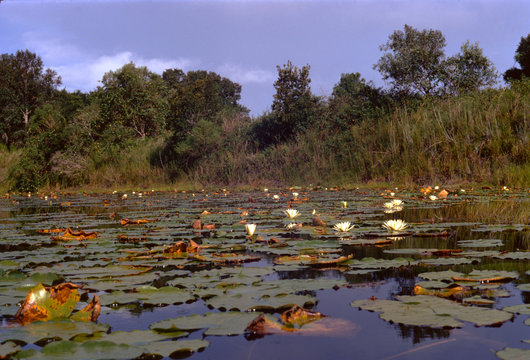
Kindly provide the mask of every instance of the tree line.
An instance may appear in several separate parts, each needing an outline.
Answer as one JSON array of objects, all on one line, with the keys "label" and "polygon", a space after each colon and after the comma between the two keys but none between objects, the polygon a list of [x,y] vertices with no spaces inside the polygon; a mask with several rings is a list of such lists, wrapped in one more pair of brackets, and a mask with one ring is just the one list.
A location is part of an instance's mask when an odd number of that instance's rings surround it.
[{"label": "tree line", "polygon": [[[317,128],[332,137],[367,119],[381,121],[399,106],[413,107],[427,99],[464,96],[493,86],[497,83],[498,73],[477,43],[465,42],[456,55],[446,56],[444,50],[446,43],[443,34],[437,30],[421,30],[405,25],[403,30],[395,30],[381,47],[382,56],[374,66],[389,85],[388,89],[379,88],[363,79],[360,73],[342,74],[329,97],[318,97],[311,92],[310,65],[297,67],[290,62],[277,67],[278,77],[274,84],[275,91],[270,111],[254,119],[249,116],[249,111],[239,103],[242,89],[240,85],[216,73],[201,70],[184,72],[180,69],[167,69],[160,75],[131,62],[117,70],[107,72],[96,89],[88,93],[60,90],[61,78],[55,71],[46,68],[38,55],[26,50],[0,55],[0,141],[9,149],[21,149],[20,159],[9,171],[11,189],[31,191],[48,184],[74,185],[82,184],[87,171],[117,160],[132,143],[157,138],[160,144],[150,155],[150,165],[162,168],[169,179],[185,176],[218,156],[231,156],[235,148],[252,153],[265,152],[276,146],[296,141],[311,128]],[[520,67],[508,69],[502,76],[509,84],[530,77],[530,34],[521,39],[514,58]]]}]

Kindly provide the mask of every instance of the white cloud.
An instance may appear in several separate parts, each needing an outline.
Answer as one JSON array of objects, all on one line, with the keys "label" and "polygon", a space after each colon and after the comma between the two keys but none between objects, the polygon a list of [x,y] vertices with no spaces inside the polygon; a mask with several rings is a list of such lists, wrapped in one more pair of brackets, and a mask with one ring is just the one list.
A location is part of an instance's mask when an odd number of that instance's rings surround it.
[{"label": "white cloud", "polygon": [[63,85],[66,89],[71,91],[75,90],[90,91],[95,89],[106,72],[116,70],[128,63],[133,62],[138,66],[145,66],[151,71],[160,74],[165,70],[171,68],[188,69],[195,63],[191,60],[186,58],[169,59],[151,58],[146,58],[129,51],[120,52],[112,55],[94,56],[86,54],[76,46],[53,39],[48,39],[39,34],[27,32],[23,35],[24,43],[27,48],[41,56],[46,67],[54,69],[62,79]]},{"label": "white cloud", "polygon": [[259,69],[246,69],[240,66],[233,64],[224,64],[223,66],[219,67],[218,72],[231,80],[241,84],[256,83],[271,83],[275,78],[275,73],[270,71]]}]

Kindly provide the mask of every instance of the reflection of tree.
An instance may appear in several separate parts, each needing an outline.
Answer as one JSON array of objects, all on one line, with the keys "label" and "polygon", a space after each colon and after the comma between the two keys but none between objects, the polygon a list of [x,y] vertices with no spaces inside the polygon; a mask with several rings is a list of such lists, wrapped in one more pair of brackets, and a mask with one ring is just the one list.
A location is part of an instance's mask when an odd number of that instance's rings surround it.
[{"label": "reflection of tree", "polygon": [[404,339],[408,338],[412,338],[413,344],[417,344],[424,340],[429,339],[442,339],[450,337],[450,329],[439,329],[427,327],[414,326],[399,324],[394,326],[399,332],[401,337]]}]

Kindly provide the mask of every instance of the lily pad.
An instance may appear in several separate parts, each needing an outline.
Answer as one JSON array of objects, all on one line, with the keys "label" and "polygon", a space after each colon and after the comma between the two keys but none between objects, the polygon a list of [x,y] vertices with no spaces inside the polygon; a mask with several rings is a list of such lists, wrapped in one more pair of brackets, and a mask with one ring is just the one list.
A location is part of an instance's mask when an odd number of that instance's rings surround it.
[{"label": "lily pad", "polygon": [[516,305],[504,307],[503,310],[511,313],[520,314],[530,315],[530,304],[523,304],[519,305]]},{"label": "lily pad", "polygon": [[472,247],[476,248],[489,247],[495,247],[502,246],[503,244],[502,240],[498,239],[478,239],[476,240],[462,240],[457,242],[457,245],[461,247]]},{"label": "lily pad", "polygon": [[461,321],[468,321],[478,326],[495,325],[510,320],[513,315],[505,311],[488,309],[470,306],[464,306],[446,299],[430,296],[418,295],[420,296],[398,296],[396,300],[359,300],[351,303],[351,306],[367,310],[381,312],[379,316],[384,320],[405,325],[424,326],[438,328],[451,327],[451,328],[464,326]]},{"label": "lily pad", "polygon": [[55,338],[65,340],[70,340],[75,337],[80,335],[88,337],[97,333],[104,333],[108,331],[110,326],[106,324],[100,324],[92,322],[82,322],[65,319],[65,320],[50,321],[44,322],[34,322],[21,327],[3,328],[0,329],[0,342],[5,342],[6,340],[21,341],[28,344],[37,342],[42,339]]},{"label": "lily pad", "polygon": [[496,352],[497,357],[501,359],[508,360],[527,360],[530,356],[530,350],[528,349],[512,348],[508,347],[500,351]]},{"label": "lily pad", "polygon": [[243,334],[245,329],[248,324],[257,315],[254,313],[232,312],[222,312],[220,313],[207,313],[203,315],[194,314],[194,315],[180,317],[156,322],[150,325],[151,329],[161,332],[168,331],[173,332],[177,330],[184,331],[189,331],[201,329],[207,329],[204,335],[236,335]]}]

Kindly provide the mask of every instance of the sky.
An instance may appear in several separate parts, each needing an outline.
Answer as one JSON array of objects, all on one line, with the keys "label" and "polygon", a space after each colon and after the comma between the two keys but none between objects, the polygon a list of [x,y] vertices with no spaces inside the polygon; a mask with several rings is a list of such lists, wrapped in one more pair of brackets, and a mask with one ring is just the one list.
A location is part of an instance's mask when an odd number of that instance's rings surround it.
[{"label": "sky", "polygon": [[54,69],[62,78],[62,86],[70,91],[79,90],[86,92],[96,89],[105,73],[132,61],[138,66],[146,66],[152,71],[160,74],[167,68],[213,71],[242,85],[242,104],[251,110],[251,115],[258,116],[270,109],[274,92],[273,84],[277,77],[276,66],[286,64],[288,60],[300,67],[310,64],[311,89],[315,95],[328,96],[343,73],[360,72],[362,77],[380,87],[388,86],[373,66],[383,54],[379,47],[387,41],[390,34],[407,24],[419,29],[440,29],[446,38],[446,56],[455,55],[466,40],[478,43],[500,74],[515,65],[514,54],[521,38],[530,33],[530,0],[320,0],[278,0],[272,1],[232,0],[5,0],[0,3],[0,53],[10,53],[27,49],[40,56],[46,67]]}]

